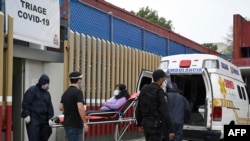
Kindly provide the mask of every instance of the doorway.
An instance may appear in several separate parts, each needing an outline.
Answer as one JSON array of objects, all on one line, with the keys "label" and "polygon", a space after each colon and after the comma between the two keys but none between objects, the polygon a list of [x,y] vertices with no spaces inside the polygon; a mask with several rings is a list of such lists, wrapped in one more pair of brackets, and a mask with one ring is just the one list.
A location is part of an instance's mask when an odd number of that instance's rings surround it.
[{"label": "doorway", "polygon": [[24,137],[23,136],[23,124],[21,116],[21,106],[22,96],[24,85],[23,81],[24,75],[24,59],[18,58],[14,58],[13,61],[13,86],[12,91],[13,89],[12,104],[12,121],[13,137],[13,141],[23,141]]}]

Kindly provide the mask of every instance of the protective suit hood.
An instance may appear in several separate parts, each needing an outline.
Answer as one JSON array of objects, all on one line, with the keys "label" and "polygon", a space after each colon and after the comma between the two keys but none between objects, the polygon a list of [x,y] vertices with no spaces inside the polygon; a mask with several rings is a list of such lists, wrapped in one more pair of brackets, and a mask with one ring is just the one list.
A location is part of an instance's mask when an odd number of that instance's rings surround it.
[{"label": "protective suit hood", "polygon": [[42,74],[39,79],[38,84],[37,82],[37,86],[39,86],[39,87],[45,84],[49,84],[50,83],[50,79],[49,78],[46,74]]}]

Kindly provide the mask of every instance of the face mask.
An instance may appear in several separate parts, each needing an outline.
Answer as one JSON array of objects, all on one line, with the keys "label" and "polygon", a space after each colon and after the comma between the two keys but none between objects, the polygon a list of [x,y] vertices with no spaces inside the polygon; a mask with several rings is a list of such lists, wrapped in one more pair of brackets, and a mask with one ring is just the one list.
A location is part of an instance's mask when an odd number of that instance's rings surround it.
[{"label": "face mask", "polygon": [[166,92],[167,82],[168,81],[164,81],[161,86],[161,88],[162,88],[164,92]]},{"label": "face mask", "polygon": [[45,84],[40,87],[44,90],[48,90],[49,88],[49,84]]},{"label": "face mask", "polygon": [[118,95],[119,94],[119,90],[115,90],[114,92],[114,96]]}]

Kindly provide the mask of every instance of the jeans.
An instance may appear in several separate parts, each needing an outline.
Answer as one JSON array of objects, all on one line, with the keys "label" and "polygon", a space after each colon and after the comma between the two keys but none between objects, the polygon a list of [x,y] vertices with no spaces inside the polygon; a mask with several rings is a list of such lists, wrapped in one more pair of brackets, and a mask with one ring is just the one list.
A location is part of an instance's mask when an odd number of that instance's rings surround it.
[{"label": "jeans", "polygon": [[76,128],[68,127],[64,127],[67,138],[68,141],[83,141],[83,128]]}]

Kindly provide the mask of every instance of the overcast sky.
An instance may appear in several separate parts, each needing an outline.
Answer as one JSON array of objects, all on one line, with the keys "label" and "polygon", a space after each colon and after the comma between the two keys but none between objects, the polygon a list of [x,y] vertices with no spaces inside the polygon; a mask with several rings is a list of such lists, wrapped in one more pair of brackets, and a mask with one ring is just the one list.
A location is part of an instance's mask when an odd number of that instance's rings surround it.
[{"label": "overcast sky", "polygon": [[225,42],[225,39],[230,30],[233,25],[233,14],[239,14],[243,17],[250,19],[250,0],[106,0],[106,1],[126,10],[129,11],[133,10],[134,12],[138,12],[140,8],[150,6],[148,7],[152,9],[158,11],[158,16],[163,17],[167,20],[171,20],[174,28],[174,32],[179,34],[192,40],[199,43]]}]

